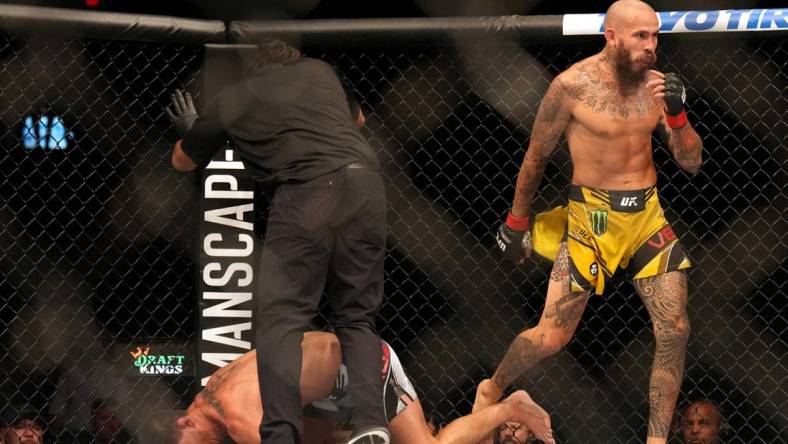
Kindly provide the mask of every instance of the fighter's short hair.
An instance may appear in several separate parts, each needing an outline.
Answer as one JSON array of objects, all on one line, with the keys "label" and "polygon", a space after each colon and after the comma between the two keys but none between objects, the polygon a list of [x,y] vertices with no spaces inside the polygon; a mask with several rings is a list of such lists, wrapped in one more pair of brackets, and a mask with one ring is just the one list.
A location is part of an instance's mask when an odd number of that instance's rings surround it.
[{"label": "fighter's short hair", "polygon": [[281,63],[286,64],[294,62],[301,58],[301,54],[299,50],[291,46],[281,39],[273,38],[265,38],[257,44],[257,48],[255,54],[255,65],[257,68],[273,63]]}]

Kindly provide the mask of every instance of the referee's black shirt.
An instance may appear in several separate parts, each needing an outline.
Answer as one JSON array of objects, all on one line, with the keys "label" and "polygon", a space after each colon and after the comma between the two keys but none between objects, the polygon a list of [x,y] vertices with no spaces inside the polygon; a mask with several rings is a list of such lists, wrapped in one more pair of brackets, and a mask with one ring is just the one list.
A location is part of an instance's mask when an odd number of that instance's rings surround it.
[{"label": "referee's black shirt", "polygon": [[215,152],[222,148],[228,136],[235,142],[247,169],[256,181],[280,183],[291,181],[303,182],[352,163],[363,163],[374,169],[380,168],[378,158],[356,126],[356,115],[351,113],[348,96],[331,66],[319,60],[304,57],[290,64],[270,64],[260,69],[247,79],[224,88],[206,107],[182,142],[182,149],[197,164],[204,167],[209,163]]}]

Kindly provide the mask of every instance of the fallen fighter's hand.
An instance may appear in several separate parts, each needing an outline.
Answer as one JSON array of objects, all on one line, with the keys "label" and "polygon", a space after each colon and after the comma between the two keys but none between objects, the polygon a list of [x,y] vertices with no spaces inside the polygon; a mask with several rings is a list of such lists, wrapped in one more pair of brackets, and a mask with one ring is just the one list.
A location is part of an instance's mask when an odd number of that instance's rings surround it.
[{"label": "fallen fighter's hand", "polygon": [[521,423],[526,427],[540,440],[546,444],[555,444],[555,440],[553,436],[553,431],[551,427],[551,421],[548,413],[532,400],[530,396],[523,390],[518,390],[507,397],[503,402],[511,406],[512,411],[511,422]]}]

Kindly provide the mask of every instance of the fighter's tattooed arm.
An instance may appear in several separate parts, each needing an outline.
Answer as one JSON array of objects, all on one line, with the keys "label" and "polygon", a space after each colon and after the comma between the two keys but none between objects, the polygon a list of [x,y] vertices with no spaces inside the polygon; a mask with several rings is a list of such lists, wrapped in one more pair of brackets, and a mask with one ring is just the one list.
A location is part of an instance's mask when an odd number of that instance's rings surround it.
[{"label": "fighter's tattooed arm", "polygon": [[686,310],[687,294],[686,274],[681,271],[673,271],[652,277],[635,280],[635,285],[651,317],[656,343],[656,347],[650,381],[649,395],[650,409],[648,432],[648,437],[667,438],[676,401],[683,377],[686,347],[690,331],[690,325]]},{"label": "fighter's tattooed arm", "polygon": [[225,381],[228,376],[235,368],[235,362],[232,362],[216,372],[210,379],[208,383],[201,393],[204,400],[212,407],[213,407],[219,416],[226,419],[225,413],[221,402],[217,396],[218,391]]},{"label": "fighter's tattooed arm", "polygon": [[517,180],[512,210],[513,214],[520,216],[529,214],[532,200],[543,176],[545,168],[550,156],[556,147],[571,118],[571,114],[567,105],[567,99],[578,93],[574,85],[566,84],[559,76],[552,81],[537,111],[528,148],[523,159]]},{"label": "fighter's tattooed arm", "polygon": [[682,128],[674,129],[669,128],[664,117],[659,122],[656,131],[662,140],[668,147],[673,155],[675,160],[680,167],[686,171],[694,174],[699,170],[702,163],[702,140],[688,121]]}]

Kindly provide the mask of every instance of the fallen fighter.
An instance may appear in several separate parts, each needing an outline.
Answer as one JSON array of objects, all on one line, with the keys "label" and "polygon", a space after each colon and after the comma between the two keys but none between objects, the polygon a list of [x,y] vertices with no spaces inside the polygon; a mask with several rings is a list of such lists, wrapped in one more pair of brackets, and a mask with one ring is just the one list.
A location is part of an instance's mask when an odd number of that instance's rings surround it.
[{"label": "fallen fighter", "polygon": [[[419,399],[396,354],[387,343],[383,342],[382,376],[384,380],[384,392],[382,396],[388,426],[394,443],[403,444],[444,443],[476,443],[504,423],[520,423],[532,431],[534,435],[547,444],[554,444],[549,415],[522,390],[516,391],[502,401],[470,415],[461,417],[453,421],[433,436],[427,423]],[[263,414],[258,388],[256,353],[252,350],[215,372],[204,389],[196,396],[184,415],[178,418],[175,441],[179,444],[203,444],[222,443],[228,437],[238,444],[260,444],[258,428]],[[323,332],[306,332],[302,344],[302,372],[300,382],[301,401],[304,408],[305,444],[325,444],[334,430],[349,418],[353,403],[348,388],[347,372],[341,362],[341,347],[335,335]]]}]

